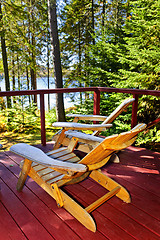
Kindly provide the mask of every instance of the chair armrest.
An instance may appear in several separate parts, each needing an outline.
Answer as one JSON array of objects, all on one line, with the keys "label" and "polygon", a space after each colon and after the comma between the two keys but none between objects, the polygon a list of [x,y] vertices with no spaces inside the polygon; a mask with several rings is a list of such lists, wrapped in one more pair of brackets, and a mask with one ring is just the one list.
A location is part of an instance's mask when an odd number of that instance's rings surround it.
[{"label": "chair armrest", "polygon": [[105,139],[100,137],[99,137],[84,133],[75,131],[66,131],[65,134],[70,136],[75,137],[83,141],[84,140],[88,141],[88,142],[92,141],[101,143],[99,142],[101,142]]},{"label": "chair armrest", "polygon": [[65,116],[70,117],[78,118],[78,120],[83,120],[98,121],[103,121],[107,119],[107,116],[95,115],[89,115],[75,114],[68,114]]},{"label": "chair armrest", "polygon": [[77,130],[91,130],[95,131],[97,130],[101,131],[105,131],[106,129],[111,127],[113,125],[111,124],[102,124],[104,125],[100,124],[85,124],[70,122],[56,122],[51,125],[54,127],[59,127],[68,129]]},{"label": "chair armrest", "polygon": [[87,171],[87,167],[86,166],[82,164],[78,164],[74,163],[66,162],[61,161],[51,158],[48,156],[41,150],[35,147],[28,145],[24,143],[21,143],[14,145],[10,148],[11,152],[16,153],[16,154],[21,156],[34,162],[44,165],[62,173],[70,175],[72,175],[77,172],[85,172]]}]

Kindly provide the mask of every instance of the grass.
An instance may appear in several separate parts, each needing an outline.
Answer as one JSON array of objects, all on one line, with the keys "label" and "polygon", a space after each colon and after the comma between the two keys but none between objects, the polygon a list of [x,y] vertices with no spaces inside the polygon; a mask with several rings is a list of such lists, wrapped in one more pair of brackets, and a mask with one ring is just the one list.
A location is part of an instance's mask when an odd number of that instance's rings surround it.
[{"label": "grass", "polygon": [[[40,112],[35,106],[28,108],[22,109],[21,105],[16,104],[13,109],[6,109],[2,111],[1,109],[0,114],[0,143],[3,147],[0,150],[4,151],[8,151],[12,145],[16,144],[17,143],[26,143],[32,145],[42,144],[41,143],[41,131],[40,116]],[[56,121],[56,119],[55,108],[48,113],[47,111],[46,116],[46,140],[47,142],[52,141],[53,134],[58,130],[52,127],[52,122]]]},{"label": "grass", "polygon": [[[9,151],[10,147],[14,144],[19,143],[26,143],[32,145],[41,144],[41,133],[40,128],[37,128],[36,132],[24,132],[20,133],[18,132],[14,132],[8,131],[0,133],[0,144],[4,145],[2,146],[4,147],[0,149],[2,151]],[[52,141],[52,138],[55,133],[57,130],[56,128],[56,130],[52,128],[46,128],[46,141],[48,142]]]}]

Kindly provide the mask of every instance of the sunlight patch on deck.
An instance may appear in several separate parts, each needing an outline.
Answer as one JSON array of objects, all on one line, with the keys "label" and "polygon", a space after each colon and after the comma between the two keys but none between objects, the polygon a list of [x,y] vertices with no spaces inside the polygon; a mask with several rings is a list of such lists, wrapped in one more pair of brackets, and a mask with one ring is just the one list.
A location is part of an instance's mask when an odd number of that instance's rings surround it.
[{"label": "sunlight patch on deck", "polygon": [[155,174],[159,174],[159,171],[157,170],[150,169],[138,167],[132,166],[128,166],[126,167],[134,171],[135,172],[144,173]]},{"label": "sunlight patch on deck", "polygon": [[149,156],[146,155],[142,156],[139,157],[143,158],[154,159],[154,156]]}]

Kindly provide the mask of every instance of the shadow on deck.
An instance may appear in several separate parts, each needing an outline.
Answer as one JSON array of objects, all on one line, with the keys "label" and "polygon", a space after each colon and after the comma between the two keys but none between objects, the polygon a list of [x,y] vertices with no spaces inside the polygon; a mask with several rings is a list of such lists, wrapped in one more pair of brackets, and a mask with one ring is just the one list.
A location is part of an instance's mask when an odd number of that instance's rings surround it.
[{"label": "shadow on deck", "polygon": [[[159,189],[160,177],[160,153],[153,152],[142,148],[137,148],[132,146],[119,153],[120,159],[120,163],[110,163],[103,167],[102,171],[124,186],[131,193],[132,203],[128,204],[124,203],[115,196],[109,200],[92,213],[92,215],[97,225],[97,230],[95,234],[88,230],[62,208],[58,208],[55,201],[41,188],[29,178],[26,185],[21,193],[16,192],[16,185],[20,169],[18,165],[22,158],[10,152],[0,152],[0,159],[0,240],[14,239],[19,240],[27,239],[32,240],[43,240],[54,239],[59,240],[84,239],[101,240],[105,239],[116,240],[128,240],[133,239],[142,240],[140,239],[149,240],[160,239],[160,193]],[[75,199],[84,206],[85,206],[96,200],[96,198],[105,194],[106,190],[89,178],[80,183],[62,188],[69,193]],[[41,148],[45,151],[52,150],[52,144],[47,144],[47,146]]]}]

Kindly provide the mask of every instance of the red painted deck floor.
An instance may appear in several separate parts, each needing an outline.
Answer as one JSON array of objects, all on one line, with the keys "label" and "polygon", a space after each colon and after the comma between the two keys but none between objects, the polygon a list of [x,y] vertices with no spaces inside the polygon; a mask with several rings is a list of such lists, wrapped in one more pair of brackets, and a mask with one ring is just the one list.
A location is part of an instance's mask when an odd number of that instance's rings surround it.
[{"label": "red painted deck floor", "polygon": [[[160,239],[160,174],[160,153],[156,153],[145,149],[130,147],[120,153],[120,163],[112,163],[103,167],[103,172],[125,186],[130,193],[132,198],[132,203],[128,204],[124,203],[115,196],[97,209],[91,214],[95,220],[97,225],[97,233],[92,233],[83,226],[67,212],[62,208],[57,208],[55,201],[41,188],[29,178],[26,185],[21,193],[16,192],[16,186],[18,175],[20,171],[19,164],[22,158],[10,152],[0,152],[0,159],[0,240],[6,240],[10,239],[19,240],[27,239],[32,240],[47,240],[51,239],[62,240],[72,240],[82,239],[101,240],[105,239],[116,240],[131,240],[135,239],[140,240],[149,240]],[[106,191],[98,184],[88,178],[81,183],[64,187],[64,189],[84,206],[86,206],[92,202],[98,197],[103,195]],[[47,144],[46,150],[52,148],[51,144]]]}]

